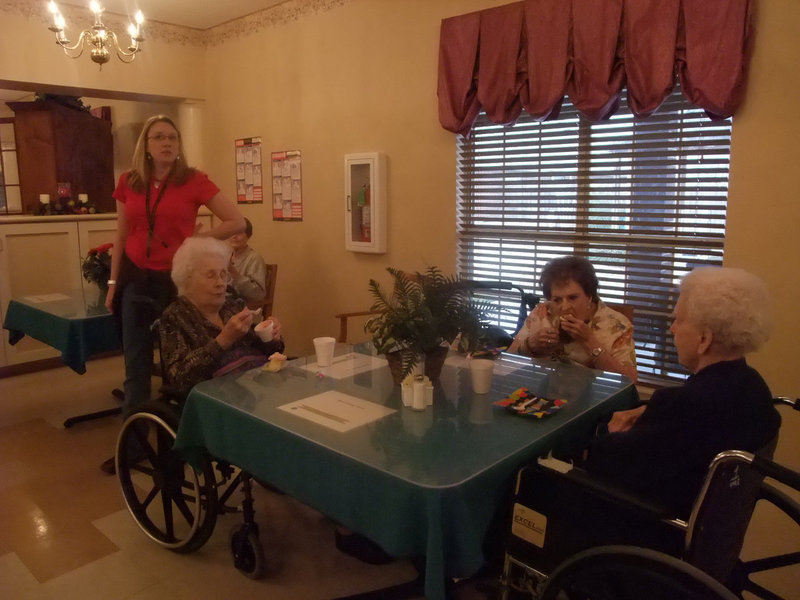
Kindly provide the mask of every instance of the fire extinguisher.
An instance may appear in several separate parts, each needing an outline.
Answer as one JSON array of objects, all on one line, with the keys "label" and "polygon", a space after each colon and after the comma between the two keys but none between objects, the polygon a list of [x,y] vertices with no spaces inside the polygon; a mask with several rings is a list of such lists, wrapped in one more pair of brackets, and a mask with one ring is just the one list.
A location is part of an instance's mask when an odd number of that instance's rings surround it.
[{"label": "fire extinguisher", "polygon": [[369,242],[371,239],[371,218],[370,211],[371,213],[370,196],[370,188],[368,184],[365,184],[363,192],[364,192],[364,204],[362,207],[361,229],[362,241]]}]

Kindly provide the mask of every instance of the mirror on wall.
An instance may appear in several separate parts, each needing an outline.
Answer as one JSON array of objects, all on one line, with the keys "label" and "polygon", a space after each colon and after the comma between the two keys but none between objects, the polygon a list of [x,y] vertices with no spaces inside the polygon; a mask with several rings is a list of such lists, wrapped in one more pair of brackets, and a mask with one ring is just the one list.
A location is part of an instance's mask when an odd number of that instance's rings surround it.
[{"label": "mirror on wall", "polygon": [[[0,214],[30,214],[39,208],[39,194],[57,196],[59,179],[54,173],[46,189],[37,189],[43,185],[41,177],[37,174],[26,177],[25,167],[19,164],[19,135],[15,133],[15,112],[8,104],[33,102],[46,86],[36,91],[0,89]],[[83,156],[87,161],[90,156],[102,156],[110,154],[113,172],[100,195],[91,205],[97,204],[99,209],[105,212],[114,210],[114,204],[110,196],[121,174],[130,168],[133,152],[141,127],[147,118],[155,114],[164,114],[178,120],[178,100],[167,99],[163,102],[112,98],[105,97],[101,98],[86,95],[77,97],[82,105],[92,110],[103,107],[103,111],[110,119],[111,150],[99,152],[86,151]],[[99,146],[99,142],[85,141],[90,147]],[[74,148],[75,135],[69,133]],[[31,189],[30,181],[36,181],[35,189]],[[79,190],[73,190],[77,198]],[[38,165],[34,164],[33,169],[39,169]],[[38,157],[41,149],[37,149]]]}]

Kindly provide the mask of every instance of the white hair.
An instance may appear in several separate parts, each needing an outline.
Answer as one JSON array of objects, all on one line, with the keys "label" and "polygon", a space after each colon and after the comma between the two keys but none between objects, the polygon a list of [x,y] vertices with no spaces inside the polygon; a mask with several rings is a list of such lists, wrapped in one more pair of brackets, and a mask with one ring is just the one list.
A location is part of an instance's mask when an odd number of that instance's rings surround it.
[{"label": "white hair", "polygon": [[179,295],[185,295],[187,283],[199,259],[208,256],[220,258],[227,267],[230,260],[233,249],[224,242],[211,237],[190,237],[185,239],[174,255],[171,273],[171,277],[176,286]]},{"label": "white hair", "polygon": [[680,288],[687,311],[687,319],[699,327],[709,329],[713,336],[713,343],[726,350],[743,354],[757,350],[768,340],[771,332],[770,296],[766,286],[760,278],[742,269],[719,267],[701,267],[695,269],[684,278]]}]

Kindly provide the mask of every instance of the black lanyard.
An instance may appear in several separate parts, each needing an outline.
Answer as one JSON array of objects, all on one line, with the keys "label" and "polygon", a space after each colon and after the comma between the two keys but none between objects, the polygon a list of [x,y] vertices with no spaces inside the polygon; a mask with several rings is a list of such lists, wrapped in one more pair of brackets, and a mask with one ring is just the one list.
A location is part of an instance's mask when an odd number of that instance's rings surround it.
[{"label": "black lanyard", "polygon": [[[149,258],[152,238],[157,237],[154,233],[156,217],[156,212],[159,204],[167,187],[168,177],[164,181],[162,186],[160,189],[151,211],[150,202],[150,190],[153,183],[149,183],[146,192],[146,202],[145,206],[146,210],[146,216],[148,223],[148,232],[146,252],[146,257]],[[164,241],[159,240],[165,249],[169,246]]]}]

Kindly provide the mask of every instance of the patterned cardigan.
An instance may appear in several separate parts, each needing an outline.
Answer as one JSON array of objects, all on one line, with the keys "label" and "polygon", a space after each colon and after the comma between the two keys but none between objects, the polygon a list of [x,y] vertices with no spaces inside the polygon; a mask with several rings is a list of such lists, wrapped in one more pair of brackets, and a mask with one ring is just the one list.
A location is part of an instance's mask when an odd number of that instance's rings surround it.
[{"label": "patterned cardigan", "polygon": [[[207,320],[189,300],[181,296],[168,306],[162,314],[160,322],[160,345],[166,381],[182,394],[187,394],[195,384],[213,377],[215,372],[225,365],[234,357],[249,355],[261,357],[265,363],[268,356],[274,352],[283,352],[284,344],[282,339],[264,343],[256,336],[252,329],[231,348],[225,351],[214,338],[220,333],[221,328]],[[227,299],[220,310],[220,315],[224,324],[235,314],[242,310],[241,302]]]}]

